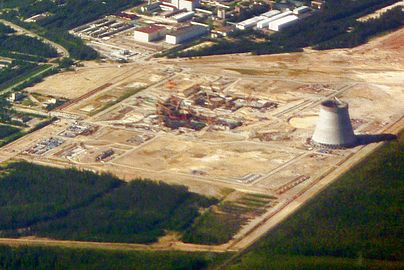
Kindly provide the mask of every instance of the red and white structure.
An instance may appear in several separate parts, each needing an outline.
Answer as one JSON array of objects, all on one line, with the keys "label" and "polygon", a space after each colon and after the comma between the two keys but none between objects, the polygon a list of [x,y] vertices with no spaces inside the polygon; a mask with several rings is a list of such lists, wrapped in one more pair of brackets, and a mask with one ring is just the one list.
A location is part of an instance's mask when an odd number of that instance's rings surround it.
[{"label": "red and white structure", "polygon": [[150,25],[145,27],[139,28],[134,31],[134,38],[136,41],[143,42],[149,42],[163,38],[166,34],[167,30],[165,27],[156,25]]}]

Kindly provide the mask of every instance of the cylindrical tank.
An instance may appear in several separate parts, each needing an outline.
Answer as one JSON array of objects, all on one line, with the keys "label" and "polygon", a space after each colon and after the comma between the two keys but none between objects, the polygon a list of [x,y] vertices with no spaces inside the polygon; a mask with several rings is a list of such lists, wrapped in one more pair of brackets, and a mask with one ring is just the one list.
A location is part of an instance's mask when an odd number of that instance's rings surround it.
[{"label": "cylindrical tank", "polygon": [[348,104],[344,102],[337,100],[327,100],[322,102],[320,111],[319,118],[316,128],[312,137],[312,143],[332,148],[341,148],[354,146],[356,143],[356,138],[354,134],[349,115],[348,108]]}]

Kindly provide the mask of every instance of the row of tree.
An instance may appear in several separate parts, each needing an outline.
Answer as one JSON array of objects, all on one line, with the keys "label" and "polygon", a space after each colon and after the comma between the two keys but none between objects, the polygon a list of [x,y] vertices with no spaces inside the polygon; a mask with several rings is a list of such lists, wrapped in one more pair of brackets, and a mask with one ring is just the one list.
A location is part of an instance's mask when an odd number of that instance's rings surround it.
[{"label": "row of tree", "polygon": [[142,270],[198,270],[207,269],[208,265],[224,259],[229,256],[217,253],[181,252],[160,252],[156,251],[152,252],[146,251],[119,251],[96,249],[79,249],[51,247],[34,247],[22,246],[18,247],[4,246],[0,246],[0,269],[5,270],[63,270],[127,270],[131,269]]}]

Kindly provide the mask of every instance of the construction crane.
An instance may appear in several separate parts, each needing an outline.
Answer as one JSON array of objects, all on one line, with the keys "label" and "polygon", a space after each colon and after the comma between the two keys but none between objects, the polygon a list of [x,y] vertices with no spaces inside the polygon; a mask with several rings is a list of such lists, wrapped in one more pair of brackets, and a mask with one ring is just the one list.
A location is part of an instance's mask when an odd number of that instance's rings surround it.
[{"label": "construction crane", "polygon": [[174,90],[176,88],[177,84],[175,81],[170,79],[170,80],[167,81],[167,88],[170,90]]}]

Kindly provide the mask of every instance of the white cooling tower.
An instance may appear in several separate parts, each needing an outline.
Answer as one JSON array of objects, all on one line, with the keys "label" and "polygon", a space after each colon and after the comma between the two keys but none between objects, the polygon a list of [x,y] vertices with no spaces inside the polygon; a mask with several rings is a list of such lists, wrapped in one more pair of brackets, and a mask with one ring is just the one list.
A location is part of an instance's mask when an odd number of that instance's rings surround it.
[{"label": "white cooling tower", "polygon": [[338,148],[349,147],[354,146],[356,142],[356,138],[353,131],[349,115],[348,108],[348,104],[337,99],[335,100],[327,100],[321,103],[321,107],[320,111],[319,118],[316,128],[312,137],[312,143],[332,148]]}]

